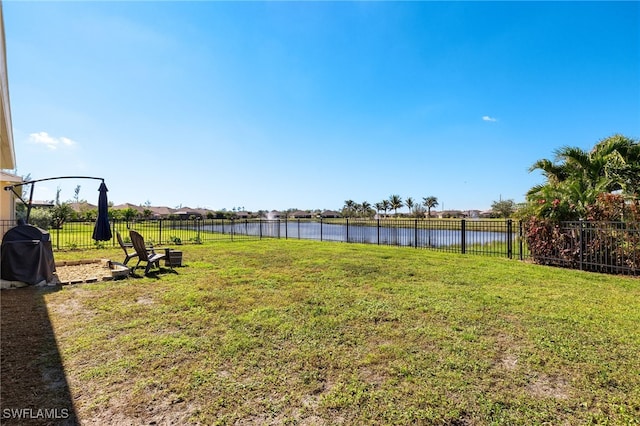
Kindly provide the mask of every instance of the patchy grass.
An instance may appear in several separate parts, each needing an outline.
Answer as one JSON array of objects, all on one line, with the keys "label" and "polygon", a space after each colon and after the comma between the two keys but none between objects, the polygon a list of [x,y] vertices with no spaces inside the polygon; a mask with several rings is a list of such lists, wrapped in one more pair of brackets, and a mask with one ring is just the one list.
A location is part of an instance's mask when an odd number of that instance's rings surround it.
[{"label": "patchy grass", "polygon": [[[255,242],[221,243],[182,247],[187,267],[149,277],[114,282],[69,286],[45,297],[80,420],[87,422],[164,422],[214,424],[538,424],[637,424],[640,417],[640,280],[550,268],[501,259],[389,247],[301,241],[268,240]],[[56,253],[56,260],[81,256],[76,252]]]}]

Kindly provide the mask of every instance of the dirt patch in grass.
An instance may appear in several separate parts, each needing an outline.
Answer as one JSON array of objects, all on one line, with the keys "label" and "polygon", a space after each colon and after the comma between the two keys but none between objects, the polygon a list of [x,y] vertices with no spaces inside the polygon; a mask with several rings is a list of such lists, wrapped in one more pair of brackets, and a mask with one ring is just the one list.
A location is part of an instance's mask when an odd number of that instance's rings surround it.
[{"label": "dirt patch in grass", "polygon": [[117,400],[113,398],[109,400],[108,408],[104,410],[95,412],[90,418],[83,419],[83,425],[127,425],[131,424],[166,425],[174,425],[189,424],[189,418],[195,409],[191,405],[181,400],[165,401],[156,401],[142,412],[131,414],[131,401],[124,397]]},{"label": "dirt patch in grass", "polygon": [[544,398],[567,399],[569,396],[569,384],[563,377],[551,377],[543,374],[536,377],[527,387],[528,392],[535,397]]},{"label": "dirt patch in grass", "polygon": [[508,371],[512,371],[516,370],[518,361],[518,357],[516,355],[512,354],[505,354],[503,358],[501,360],[501,366]]}]

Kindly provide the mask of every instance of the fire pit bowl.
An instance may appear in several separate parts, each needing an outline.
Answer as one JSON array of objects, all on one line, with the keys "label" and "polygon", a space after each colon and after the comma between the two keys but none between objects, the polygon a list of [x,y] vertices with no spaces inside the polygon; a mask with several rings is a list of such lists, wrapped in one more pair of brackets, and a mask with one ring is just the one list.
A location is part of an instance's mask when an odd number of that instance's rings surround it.
[{"label": "fire pit bowl", "polygon": [[128,277],[130,273],[130,268],[125,265],[121,263],[117,262],[114,262],[110,261],[109,264],[109,269],[111,270],[111,274],[114,280],[121,279]]}]

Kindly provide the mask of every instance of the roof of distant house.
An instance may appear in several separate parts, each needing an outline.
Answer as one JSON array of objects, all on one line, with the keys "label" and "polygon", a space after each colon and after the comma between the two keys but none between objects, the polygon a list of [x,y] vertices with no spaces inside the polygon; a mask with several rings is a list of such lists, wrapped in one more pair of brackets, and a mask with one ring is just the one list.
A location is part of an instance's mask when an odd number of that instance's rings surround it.
[{"label": "roof of distant house", "polygon": [[84,201],[85,202],[73,203],[69,203],[69,205],[74,211],[79,212],[80,212],[97,209],[97,206]]}]

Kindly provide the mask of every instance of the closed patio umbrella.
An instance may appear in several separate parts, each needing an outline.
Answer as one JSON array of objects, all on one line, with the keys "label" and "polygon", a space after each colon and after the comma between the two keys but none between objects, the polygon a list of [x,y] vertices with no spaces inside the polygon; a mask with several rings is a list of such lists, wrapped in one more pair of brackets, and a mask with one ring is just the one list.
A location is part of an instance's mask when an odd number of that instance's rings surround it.
[{"label": "closed patio umbrella", "polygon": [[98,213],[93,233],[93,239],[97,241],[108,241],[112,239],[112,232],[111,232],[108,214],[108,207],[107,192],[108,190],[103,180],[99,188]]}]

